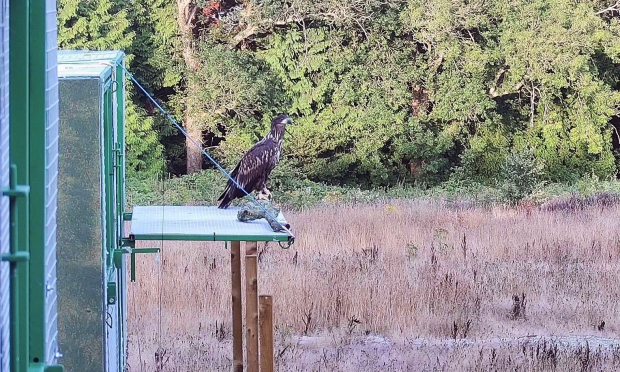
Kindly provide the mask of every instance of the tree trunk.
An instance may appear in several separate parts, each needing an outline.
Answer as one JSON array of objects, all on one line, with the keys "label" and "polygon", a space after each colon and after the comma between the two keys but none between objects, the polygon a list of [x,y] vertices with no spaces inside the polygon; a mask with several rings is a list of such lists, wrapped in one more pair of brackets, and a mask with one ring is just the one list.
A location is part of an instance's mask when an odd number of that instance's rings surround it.
[{"label": "tree trunk", "polygon": [[[201,151],[190,139],[186,139],[187,174],[194,173],[200,171],[202,167],[203,156]],[[189,136],[202,146],[202,129],[198,126],[194,125],[193,120],[190,115],[186,113],[185,117],[186,127]]]},{"label": "tree trunk", "polygon": [[[178,22],[183,44],[183,53],[184,59],[188,72],[197,68],[197,62],[194,57],[193,29],[196,10],[196,6],[192,4],[192,0],[177,0],[178,8]],[[201,150],[197,148],[190,138],[186,139],[187,173],[194,173],[202,169],[202,157]],[[202,146],[202,132],[199,123],[195,123],[191,116],[192,108],[186,105],[185,112],[185,128],[189,136],[195,141]],[[188,83],[187,89],[191,92],[191,83]]]}]

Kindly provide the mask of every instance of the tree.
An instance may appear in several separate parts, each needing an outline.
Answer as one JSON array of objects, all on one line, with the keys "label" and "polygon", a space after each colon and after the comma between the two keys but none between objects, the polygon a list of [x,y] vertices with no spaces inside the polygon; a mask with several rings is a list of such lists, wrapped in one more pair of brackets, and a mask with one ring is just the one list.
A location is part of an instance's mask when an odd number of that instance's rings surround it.
[{"label": "tree", "polygon": [[429,118],[446,128],[456,126],[451,132],[466,136],[458,140],[465,146],[463,167],[475,167],[472,173],[486,177],[498,173],[510,146],[535,149],[536,156],[543,160],[547,177],[553,180],[565,180],[593,171],[601,176],[609,176],[615,171],[610,138],[610,119],[617,112],[619,97],[614,88],[618,83],[618,41],[620,30],[617,20],[605,21],[596,14],[597,1],[583,1],[578,4],[565,0],[516,1],[509,3],[486,0],[477,2],[442,0],[428,1],[411,0],[407,12],[407,22],[414,39],[423,44],[425,63],[431,68],[425,85],[430,91],[432,110]]},{"label": "tree", "polygon": [[[178,27],[181,36],[182,54],[185,62],[186,70],[190,73],[198,67],[199,63],[195,57],[195,43],[194,36],[198,7],[194,4],[192,0],[177,0],[177,5],[178,9],[177,16]],[[186,170],[188,174],[202,169],[202,155],[200,149],[195,146],[189,138],[193,139],[202,147],[202,132],[199,125],[189,113],[192,111],[192,107],[186,104],[185,113],[184,117],[185,129],[189,135],[186,141],[187,161]],[[190,92],[196,89],[189,81],[185,89]]]},{"label": "tree", "polygon": [[[176,0],[132,0],[132,6],[128,7],[131,23],[131,29],[135,34],[130,50],[133,56],[131,67],[133,72],[145,86],[174,117],[183,118],[184,83],[185,67],[183,59],[177,20],[177,5]],[[145,108],[144,113],[152,124],[152,130],[156,132],[162,145],[167,167],[167,172],[174,174],[182,174],[186,172],[185,140],[175,126],[171,124],[165,116],[161,115],[154,105],[140,94],[134,94],[133,99],[134,103]]]},{"label": "tree", "polygon": [[[114,35],[109,25],[115,23],[115,40],[126,34],[135,60],[132,66],[150,88],[183,122],[191,136],[226,164],[233,164],[243,151],[264,134],[271,116],[283,110],[295,117],[296,124],[289,129],[293,135],[284,142],[286,169],[294,169],[298,175],[320,181],[368,186],[389,185],[406,180],[422,185],[438,183],[456,176],[494,184],[512,155],[532,151],[535,164],[544,164],[543,179],[566,182],[589,173],[608,178],[618,169],[612,146],[613,122],[620,117],[620,13],[614,0],[516,0],[508,3],[497,0],[320,0],[316,1],[244,0],[134,0],[124,13],[121,0],[101,0],[84,3],[64,0],[71,16],[61,16],[64,27],[80,26],[63,33],[77,46],[82,35]],[[186,142],[187,159],[169,149],[180,147],[178,142],[165,142],[168,162],[184,162],[189,173],[202,168],[202,156],[191,142]],[[179,138],[161,118],[153,117],[152,126],[165,138]],[[145,106],[147,114],[154,115],[151,107]],[[147,157],[138,163],[147,168]],[[122,19],[130,19],[129,29]]]},{"label": "tree", "polygon": [[124,9],[125,1],[115,0],[95,0],[86,2],[79,0],[59,0],[57,17],[58,27],[58,48],[88,49],[101,50],[112,48],[124,50],[130,47],[135,34],[129,30],[131,22],[128,18],[128,11]]},{"label": "tree", "polygon": [[[67,49],[79,49],[102,50],[116,49],[126,51],[126,63],[131,64],[133,60],[132,47],[137,34],[131,28],[133,21],[128,10],[130,4],[125,1],[115,0],[97,0],[86,2],[78,0],[58,0],[58,43],[60,48]],[[144,110],[140,109],[135,105],[134,100],[128,99],[126,103],[126,133],[128,174],[134,175],[138,172],[152,175],[161,171],[164,164],[163,151],[153,120],[146,116]],[[135,95],[132,85],[128,85],[128,94],[130,98]]]}]

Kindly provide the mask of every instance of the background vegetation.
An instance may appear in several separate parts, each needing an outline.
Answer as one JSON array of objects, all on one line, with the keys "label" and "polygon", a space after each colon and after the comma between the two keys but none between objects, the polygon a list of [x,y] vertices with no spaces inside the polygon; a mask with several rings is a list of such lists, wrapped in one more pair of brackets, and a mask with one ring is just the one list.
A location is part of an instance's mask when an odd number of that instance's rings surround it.
[{"label": "background vegetation", "polygon": [[[469,182],[495,187],[514,200],[530,194],[544,182],[573,183],[586,176],[608,181],[616,177],[620,155],[620,4],[611,0],[347,0],[341,1],[211,0],[59,0],[59,41],[61,48],[122,49],[128,53],[129,66],[147,86],[222,163],[229,167],[266,132],[271,118],[278,112],[288,112],[296,121],[285,143],[285,155],[274,183],[285,186],[307,182],[366,188],[403,186],[420,188]],[[127,108],[130,176],[140,179],[157,177],[164,172],[179,176],[209,167],[195,151],[185,148],[185,140],[139,95],[130,89],[132,99]]]}]

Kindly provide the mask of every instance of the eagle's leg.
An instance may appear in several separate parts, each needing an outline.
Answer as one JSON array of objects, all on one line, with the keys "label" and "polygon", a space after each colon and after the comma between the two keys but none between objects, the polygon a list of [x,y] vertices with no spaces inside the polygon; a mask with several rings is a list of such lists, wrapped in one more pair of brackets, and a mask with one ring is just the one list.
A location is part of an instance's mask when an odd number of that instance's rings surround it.
[{"label": "eagle's leg", "polygon": [[272,195],[270,191],[268,190],[266,186],[262,188],[258,194],[258,200],[266,200],[268,201],[272,199]]}]

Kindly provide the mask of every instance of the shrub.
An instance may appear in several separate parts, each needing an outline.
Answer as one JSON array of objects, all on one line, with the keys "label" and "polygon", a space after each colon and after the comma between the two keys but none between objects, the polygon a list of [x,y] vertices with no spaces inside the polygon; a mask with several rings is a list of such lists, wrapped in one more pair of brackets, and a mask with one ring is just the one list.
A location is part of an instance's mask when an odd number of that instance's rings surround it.
[{"label": "shrub", "polygon": [[531,195],[540,185],[540,181],[543,174],[543,163],[536,158],[533,151],[529,150],[513,151],[507,155],[505,164],[503,168],[503,180],[500,185],[500,189],[505,199],[510,202],[516,202]]}]

